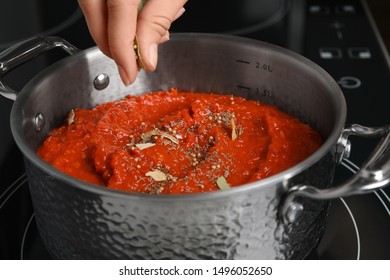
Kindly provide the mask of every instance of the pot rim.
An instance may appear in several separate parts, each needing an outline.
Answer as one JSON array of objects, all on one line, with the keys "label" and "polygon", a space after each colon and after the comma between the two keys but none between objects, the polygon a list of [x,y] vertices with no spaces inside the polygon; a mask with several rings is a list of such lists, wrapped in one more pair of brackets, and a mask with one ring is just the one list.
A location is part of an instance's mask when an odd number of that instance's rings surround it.
[{"label": "pot rim", "polygon": [[236,36],[220,34],[200,33],[174,33],[171,37],[170,41],[199,39],[204,40],[235,41],[236,43],[249,44],[255,48],[264,48],[271,52],[288,57],[294,60],[302,66],[309,67],[320,75],[328,84],[333,89],[331,94],[334,95],[339,107],[339,118],[336,120],[331,132],[321,147],[314,153],[299,163],[288,169],[267,178],[254,182],[248,183],[225,190],[201,193],[170,194],[150,195],[150,194],[127,192],[113,189],[103,186],[92,184],[70,176],[58,170],[41,159],[29,146],[24,139],[21,127],[19,121],[22,121],[21,112],[23,109],[23,104],[28,100],[29,94],[36,86],[42,78],[54,70],[60,69],[71,61],[80,59],[80,56],[87,56],[99,51],[97,47],[93,47],[79,52],[69,57],[64,58],[43,70],[30,80],[21,90],[11,110],[11,130],[15,141],[22,153],[24,157],[49,176],[81,190],[93,193],[97,195],[106,196],[130,200],[146,199],[150,201],[192,201],[217,199],[221,199],[227,196],[236,195],[262,188],[279,186],[311,166],[317,162],[333,149],[336,144],[344,128],[345,124],[347,109],[346,102],[342,91],[335,80],[325,70],[315,63],[299,54],[284,48],[265,42]]}]

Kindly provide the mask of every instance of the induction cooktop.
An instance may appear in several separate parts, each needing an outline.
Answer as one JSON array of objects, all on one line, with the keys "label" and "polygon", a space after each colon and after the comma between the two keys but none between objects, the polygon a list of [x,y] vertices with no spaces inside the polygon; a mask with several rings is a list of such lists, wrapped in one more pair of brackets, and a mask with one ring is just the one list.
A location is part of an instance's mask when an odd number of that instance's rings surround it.
[{"label": "induction cooktop", "polygon": [[[390,123],[390,114],[388,110],[390,87],[388,83],[390,76],[388,55],[365,1],[357,0],[326,1],[320,0],[298,0],[220,1],[194,0],[186,3],[186,13],[172,25],[171,32],[207,32],[228,34],[256,39],[273,43],[300,53],[320,65],[333,76],[343,90],[347,103],[348,111],[347,124],[357,123],[368,126],[382,126]],[[370,194],[332,200],[326,231],[316,250],[310,257],[314,259],[390,259],[390,186]],[[2,131],[0,139],[0,252],[0,259],[51,259],[50,253],[46,250],[38,233],[22,156],[13,140],[9,125],[10,112],[13,102],[0,97],[0,126]],[[0,9],[11,11],[0,19],[0,29],[7,25],[6,31],[0,30],[0,49],[4,49],[23,39],[38,35],[56,35],[64,38],[81,49],[89,48],[94,45],[76,1],[59,0],[55,1],[45,0],[28,0],[29,9],[21,11],[18,6],[18,1],[5,0],[0,3]],[[344,159],[336,169],[335,184],[341,183],[358,171],[377,143],[378,139],[353,138],[351,155],[349,159]],[[54,52],[30,62],[6,76],[6,83],[17,91],[37,73],[64,55]]]}]

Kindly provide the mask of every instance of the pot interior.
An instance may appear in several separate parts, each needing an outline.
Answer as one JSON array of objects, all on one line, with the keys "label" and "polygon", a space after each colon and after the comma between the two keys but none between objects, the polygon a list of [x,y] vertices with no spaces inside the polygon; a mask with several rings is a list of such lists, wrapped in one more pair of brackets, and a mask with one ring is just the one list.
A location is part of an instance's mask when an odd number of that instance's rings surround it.
[{"label": "pot interior", "polygon": [[[223,35],[197,34],[174,34],[170,41],[160,46],[158,69],[151,74],[141,70],[135,83],[127,87],[123,85],[118,75],[117,68],[113,61],[102,54],[96,47],[64,59],[51,66],[31,80],[23,89],[15,102],[11,118],[14,137],[25,154],[33,154],[51,130],[63,123],[67,113],[74,108],[90,108],[102,103],[120,99],[128,95],[138,95],[148,92],[173,88],[194,91],[211,92],[236,95],[274,105],[314,127],[334,145],[344,125],[346,110],[343,94],[335,81],[321,68],[299,55],[273,45],[249,39]],[[38,116],[45,124],[37,130],[36,124]],[[109,78],[108,87],[102,88],[105,81]],[[96,80],[100,81],[100,87],[96,87]]]}]

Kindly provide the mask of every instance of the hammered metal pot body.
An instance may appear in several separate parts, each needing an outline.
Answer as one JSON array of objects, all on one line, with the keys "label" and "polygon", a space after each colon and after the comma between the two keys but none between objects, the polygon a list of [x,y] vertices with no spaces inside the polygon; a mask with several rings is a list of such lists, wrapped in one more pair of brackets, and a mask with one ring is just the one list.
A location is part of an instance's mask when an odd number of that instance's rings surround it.
[{"label": "hammered metal pot body", "polygon": [[[136,82],[127,88],[123,86],[117,73],[116,65],[95,48],[81,52],[58,62],[35,77],[23,88],[14,105],[11,115],[11,125],[14,137],[24,155],[31,193],[39,231],[48,250],[54,258],[78,259],[303,259],[316,247],[324,231],[329,203],[303,199],[299,202],[304,206],[303,215],[296,224],[284,225],[278,217],[279,205],[287,188],[303,183],[325,188],[331,188],[335,165],[334,152],[338,137],[343,128],[345,117],[345,104],[341,91],[329,75],[316,65],[298,55],[271,45],[247,39],[217,35],[193,34],[175,34],[170,41],[160,47],[158,69],[152,73],[140,72]],[[238,95],[275,105],[315,127],[323,136],[326,141],[318,151],[300,164],[267,179],[228,190],[202,194],[176,195],[152,195],[125,193],[86,183],[70,177],[56,170],[38,158],[35,153],[38,147],[51,130],[61,124],[69,111],[76,107],[90,108],[104,102],[120,99],[129,94],[138,95],[146,92],[169,89],[173,87],[193,91],[213,92]],[[44,124],[37,128],[36,117],[44,120]]]}]

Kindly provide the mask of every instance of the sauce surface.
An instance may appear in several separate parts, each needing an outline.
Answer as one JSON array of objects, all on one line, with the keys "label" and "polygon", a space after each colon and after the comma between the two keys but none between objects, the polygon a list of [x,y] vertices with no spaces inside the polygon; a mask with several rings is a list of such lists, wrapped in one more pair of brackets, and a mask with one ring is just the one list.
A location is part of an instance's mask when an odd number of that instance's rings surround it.
[{"label": "sauce surface", "polygon": [[124,191],[158,194],[175,194],[213,191],[237,186],[268,177],[293,166],[306,158],[318,149],[322,143],[321,135],[305,124],[274,107],[235,96],[205,93],[178,92],[175,88],[165,92],[157,92],[136,96],[129,96],[121,100],[103,104],[91,109],[75,109],[70,112],[64,125],[52,131],[37,152],[39,156],[51,165],[69,175],[88,182]]}]

